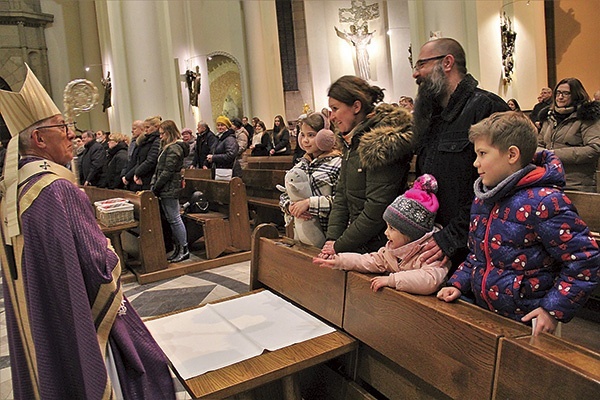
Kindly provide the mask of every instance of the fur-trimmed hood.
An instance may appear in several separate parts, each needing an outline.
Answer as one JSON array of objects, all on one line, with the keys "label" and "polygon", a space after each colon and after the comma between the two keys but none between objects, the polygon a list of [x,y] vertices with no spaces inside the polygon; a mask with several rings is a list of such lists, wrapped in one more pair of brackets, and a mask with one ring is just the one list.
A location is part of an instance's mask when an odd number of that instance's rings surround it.
[{"label": "fur-trimmed hood", "polygon": [[[583,103],[579,105],[576,111],[575,117],[579,120],[584,121],[594,122],[600,119],[600,101],[589,101]],[[545,107],[540,111],[539,118],[541,122],[547,120],[550,116],[552,112],[551,107]]]},{"label": "fur-trimmed hood", "polygon": [[377,168],[395,163],[400,159],[413,151],[412,136],[412,115],[403,108],[384,103],[377,106],[372,113],[368,115],[366,120],[357,127],[360,131],[364,132],[360,138],[358,149],[361,165],[366,168]]}]

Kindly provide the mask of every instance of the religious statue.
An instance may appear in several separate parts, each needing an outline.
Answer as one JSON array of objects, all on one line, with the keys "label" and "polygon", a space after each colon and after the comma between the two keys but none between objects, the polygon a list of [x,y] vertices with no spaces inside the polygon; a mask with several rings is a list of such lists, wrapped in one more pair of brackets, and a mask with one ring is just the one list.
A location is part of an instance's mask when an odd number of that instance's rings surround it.
[{"label": "religious statue", "polygon": [[360,30],[354,25],[350,25],[350,32],[341,31],[336,27],[334,27],[338,36],[350,43],[355,47],[356,57],[358,68],[359,76],[366,80],[370,80],[371,76],[370,71],[370,66],[369,55],[367,45],[370,44],[372,38],[375,31],[371,32],[368,32],[368,25],[364,24]]},{"label": "religious statue", "polygon": [[105,92],[104,91],[103,106],[103,112],[104,112],[112,105],[111,102],[111,97],[112,87],[110,75],[110,71],[107,72],[107,77],[102,79],[101,80],[101,84],[103,85]]},{"label": "religious statue", "polygon": [[198,96],[200,92],[201,86],[201,74],[199,71],[199,66],[195,66],[195,72],[190,70],[186,70],[186,84],[188,88],[190,105],[197,107],[198,105]]},{"label": "religious statue", "polygon": [[514,57],[516,37],[516,33],[512,29],[512,21],[504,12],[501,18],[502,61],[504,69],[504,75],[503,79],[505,84],[511,83],[514,66]]}]

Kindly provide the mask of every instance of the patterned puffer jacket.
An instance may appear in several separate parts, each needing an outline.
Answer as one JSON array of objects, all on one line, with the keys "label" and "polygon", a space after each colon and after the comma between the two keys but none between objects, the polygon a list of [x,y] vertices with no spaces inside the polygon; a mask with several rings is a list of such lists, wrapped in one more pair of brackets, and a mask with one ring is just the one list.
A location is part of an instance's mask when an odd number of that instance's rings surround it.
[{"label": "patterned puffer jacket", "polygon": [[599,278],[600,255],[596,241],[592,238],[585,222],[581,220],[569,198],[563,193],[564,179],[563,165],[552,152],[542,151],[534,159],[534,164],[523,169],[508,183],[504,182],[486,193],[479,178],[475,184],[476,198],[472,206],[468,245],[470,254],[447,283],[460,289],[463,293],[472,292],[478,305],[504,316],[520,321],[523,316],[541,306],[559,321],[568,322],[587,299],[596,286]]}]

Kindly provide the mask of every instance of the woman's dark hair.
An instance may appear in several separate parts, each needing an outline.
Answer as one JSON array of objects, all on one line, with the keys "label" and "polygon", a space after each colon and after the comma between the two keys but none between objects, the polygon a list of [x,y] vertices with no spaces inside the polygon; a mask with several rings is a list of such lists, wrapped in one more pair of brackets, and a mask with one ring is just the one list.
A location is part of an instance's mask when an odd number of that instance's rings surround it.
[{"label": "woman's dark hair", "polygon": [[281,115],[277,115],[273,120],[278,119],[280,120],[280,124],[278,127],[274,122],[273,132],[273,136],[278,138],[276,139],[280,140],[282,133],[283,135],[283,131],[287,129],[285,120]]},{"label": "woman's dark hair", "polygon": [[553,91],[553,103],[552,108],[556,108],[556,92],[561,84],[568,84],[570,89],[571,95],[571,105],[576,107],[585,102],[590,100],[589,96],[580,80],[576,78],[570,77],[572,78],[565,78],[558,82]]},{"label": "woman's dark hair", "polygon": [[243,126],[242,121],[238,118],[233,118],[231,121],[234,126],[238,129],[239,129]]},{"label": "woman's dark hair", "polygon": [[507,103],[508,104],[509,102],[513,102],[515,106],[515,110],[513,111],[521,111],[520,105],[519,104],[517,100],[513,98],[512,98],[508,100]]},{"label": "woman's dark hair", "polygon": [[330,86],[328,90],[328,97],[333,98],[349,106],[353,105],[356,100],[360,101],[362,106],[360,111],[364,110],[365,114],[369,113],[374,109],[375,105],[383,100],[384,96],[383,89],[376,86],[372,86],[365,80],[355,76],[347,75],[341,77]]}]

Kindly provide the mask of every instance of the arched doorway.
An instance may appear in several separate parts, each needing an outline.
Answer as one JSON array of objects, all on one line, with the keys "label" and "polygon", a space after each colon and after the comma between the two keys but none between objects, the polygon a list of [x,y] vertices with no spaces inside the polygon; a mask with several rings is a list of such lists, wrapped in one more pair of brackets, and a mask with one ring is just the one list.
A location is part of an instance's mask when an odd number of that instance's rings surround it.
[{"label": "arched doorway", "polygon": [[208,56],[207,61],[207,66],[209,78],[211,105],[213,118],[215,118],[220,115],[226,115],[229,119],[236,118],[242,118],[244,112],[242,90],[241,70],[238,61],[232,56],[223,52],[217,52]]}]

